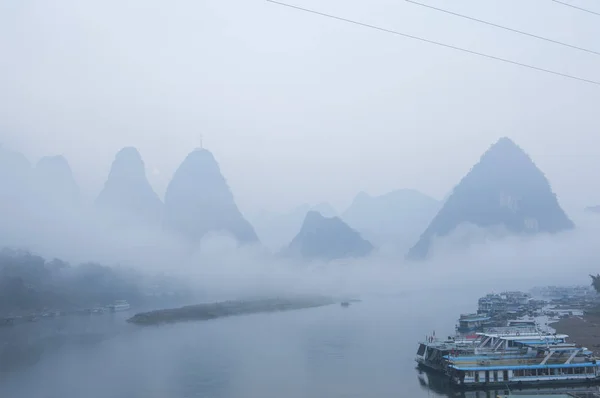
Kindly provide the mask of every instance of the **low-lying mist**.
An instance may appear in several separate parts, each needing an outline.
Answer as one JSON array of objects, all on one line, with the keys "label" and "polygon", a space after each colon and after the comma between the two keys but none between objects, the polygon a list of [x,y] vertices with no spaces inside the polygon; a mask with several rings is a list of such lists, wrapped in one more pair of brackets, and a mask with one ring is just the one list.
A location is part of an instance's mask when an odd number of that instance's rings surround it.
[{"label": "low-lying mist", "polygon": [[574,230],[557,234],[499,237],[472,226],[463,226],[449,236],[436,242],[431,256],[425,261],[405,261],[405,253],[388,248],[376,251],[368,257],[331,262],[309,261],[283,257],[258,245],[239,245],[231,238],[214,234],[205,237],[197,247],[191,248],[182,241],[157,227],[108,227],[89,210],[76,213],[55,214],[42,219],[33,215],[16,214],[13,219],[5,219],[0,230],[3,246],[23,248],[50,259],[57,258],[73,263],[96,262],[105,265],[130,267],[145,275],[168,275],[182,280],[203,299],[217,299],[311,293],[341,296],[390,295],[411,291],[438,289],[442,292],[447,288],[473,288],[493,290],[527,288],[545,284],[588,284],[588,274],[597,272],[597,264],[600,259],[596,246],[596,239],[600,225],[591,215],[582,216]]}]

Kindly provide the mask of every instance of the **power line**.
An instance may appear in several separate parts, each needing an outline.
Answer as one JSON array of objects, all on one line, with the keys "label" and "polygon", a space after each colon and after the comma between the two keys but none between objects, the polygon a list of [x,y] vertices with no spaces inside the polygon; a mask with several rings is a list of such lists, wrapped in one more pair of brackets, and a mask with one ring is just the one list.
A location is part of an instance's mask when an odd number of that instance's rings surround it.
[{"label": "power line", "polygon": [[584,8],[573,5],[562,1],[556,0],[550,0],[553,1],[556,3],[560,4],[576,9],[592,14],[600,16],[600,13]]},{"label": "power line", "polygon": [[581,51],[591,53],[596,55],[600,55],[600,52],[584,48],[559,41],[522,31],[515,29],[490,22],[472,17],[429,5],[412,0],[405,0],[406,2],[414,4],[423,7],[473,21],[491,26],[509,31],[541,40],[549,42],[567,47]]},{"label": "power line", "polygon": [[571,79],[600,86],[600,81],[596,81],[587,79],[527,64],[496,56],[478,52],[448,44],[443,43],[389,29],[384,28],[369,24],[356,21],[317,11],[273,0],[264,0],[270,3],[290,8],[295,10],[313,14],[372,29],[420,41],[463,52],[514,65]]}]

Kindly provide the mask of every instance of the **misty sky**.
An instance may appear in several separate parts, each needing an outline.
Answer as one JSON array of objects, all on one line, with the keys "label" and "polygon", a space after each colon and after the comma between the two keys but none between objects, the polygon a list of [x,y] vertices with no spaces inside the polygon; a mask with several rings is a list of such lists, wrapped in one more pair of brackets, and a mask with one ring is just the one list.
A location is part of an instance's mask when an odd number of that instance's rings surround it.
[{"label": "misty sky", "polygon": [[[342,209],[359,190],[377,194],[400,188],[414,188],[441,199],[498,137],[508,135],[524,148],[548,177],[564,206],[583,206],[600,203],[598,145],[600,141],[600,86],[573,81],[288,9],[259,0],[101,1],[0,0],[0,143],[23,152],[33,161],[46,154],[65,154],[85,192],[94,196],[101,189],[116,151],[124,146],[136,145],[145,160],[151,181],[160,196],[178,164],[201,140],[215,154],[242,210],[253,211],[262,208],[284,210],[300,204],[327,201]],[[575,51],[446,15],[399,0],[290,0],[293,4],[590,79],[600,80],[600,56]],[[599,51],[600,18],[547,0],[422,0],[429,4]],[[574,4],[600,11],[600,4],[590,0],[567,0]]]}]

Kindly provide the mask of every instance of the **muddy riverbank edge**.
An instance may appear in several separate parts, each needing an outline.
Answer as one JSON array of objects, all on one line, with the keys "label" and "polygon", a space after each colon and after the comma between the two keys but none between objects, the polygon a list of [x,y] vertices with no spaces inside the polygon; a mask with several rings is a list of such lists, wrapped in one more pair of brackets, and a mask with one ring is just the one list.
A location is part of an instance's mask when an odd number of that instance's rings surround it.
[{"label": "muddy riverbank edge", "polygon": [[596,356],[600,356],[600,314],[586,314],[582,316],[569,316],[571,317],[561,319],[555,323],[552,323],[550,326],[555,329],[557,333],[563,333],[569,335],[569,339],[568,341],[588,348],[589,350],[593,351]]},{"label": "muddy riverbank edge", "polygon": [[200,304],[170,309],[159,310],[136,314],[131,318],[127,320],[128,322],[141,325],[154,325],[175,322],[209,320],[224,317],[248,314],[295,310],[318,307],[329,305],[336,303],[337,301],[328,297],[296,297],[292,298],[284,298],[249,300],[236,300],[221,302]]}]

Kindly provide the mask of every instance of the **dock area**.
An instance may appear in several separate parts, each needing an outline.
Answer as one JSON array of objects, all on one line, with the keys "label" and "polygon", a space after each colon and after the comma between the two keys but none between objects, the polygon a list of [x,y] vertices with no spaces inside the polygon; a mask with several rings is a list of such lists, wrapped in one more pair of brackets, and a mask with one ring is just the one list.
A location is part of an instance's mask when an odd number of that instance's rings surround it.
[{"label": "dock area", "polygon": [[[600,305],[597,293],[588,287],[564,288],[540,288],[536,295],[517,291],[488,294],[478,300],[478,309],[476,313],[460,315],[456,328],[456,334],[445,339],[436,338],[434,333],[419,344],[416,359],[419,368],[439,373],[454,387],[469,390],[499,390],[512,387],[516,388],[566,386],[585,386],[600,385],[600,312],[595,312]],[[592,391],[595,395],[589,395],[590,391],[584,391],[585,396],[600,396],[600,392]],[[523,394],[513,394],[509,396],[523,396]]]},{"label": "dock area", "polygon": [[558,332],[567,334],[570,336],[573,343],[587,347],[589,350],[593,351],[594,355],[600,356],[600,315],[589,315],[587,314],[582,316],[573,316],[561,319],[550,325]]}]

